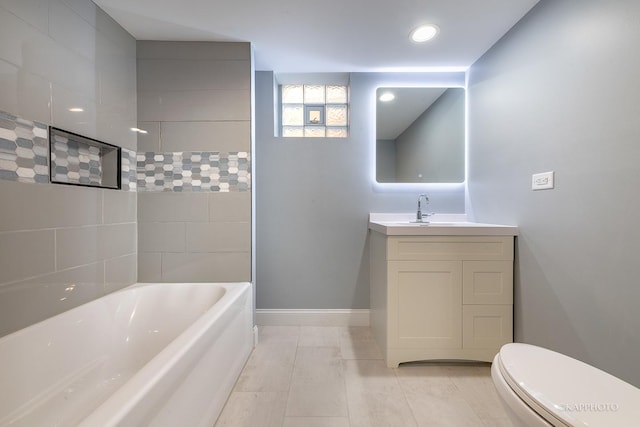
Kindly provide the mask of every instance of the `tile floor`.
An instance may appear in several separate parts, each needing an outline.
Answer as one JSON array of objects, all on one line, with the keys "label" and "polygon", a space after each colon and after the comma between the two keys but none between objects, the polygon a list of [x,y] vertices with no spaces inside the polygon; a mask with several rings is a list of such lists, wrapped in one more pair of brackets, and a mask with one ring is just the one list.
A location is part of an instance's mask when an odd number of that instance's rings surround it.
[{"label": "tile floor", "polygon": [[413,364],[394,369],[387,368],[368,327],[288,327],[264,326],[260,329],[260,342],[249,359],[215,426],[299,427],[448,426],[510,426],[492,384],[488,364]]}]

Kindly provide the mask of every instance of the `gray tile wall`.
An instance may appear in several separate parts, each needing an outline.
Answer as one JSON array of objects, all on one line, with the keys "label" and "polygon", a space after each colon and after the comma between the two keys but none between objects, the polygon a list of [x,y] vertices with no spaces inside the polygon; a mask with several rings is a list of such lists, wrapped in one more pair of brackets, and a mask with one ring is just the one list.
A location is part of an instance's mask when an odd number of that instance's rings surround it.
[{"label": "gray tile wall", "polygon": [[[171,282],[251,281],[251,198],[250,177],[246,173],[250,167],[251,147],[251,53],[249,43],[151,42],[138,42],[138,127],[149,132],[139,137],[138,194],[139,250],[139,280]],[[206,167],[219,168],[221,185],[214,184],[215,172],[210,182],[192,185],[193,179],[189,182],[164,178],[161,164],[171,157],[171,163],[182,163],[191,156],[202,157],[200,153],[212,153]],[[228,175],[237,174],[238,178],[230,178],[227,185],[224,181],[226,161],[238,161],[238,165],[229,167]],[[158,154],[157,159],[154,166],[153,154]]]},{"label": "gray tile wall", "polygon": [[[0,72],[3,77],[0,81],[0,109],[22,118],[48,124],[109,143],[136,150],[136,134],[129,129],[136,126],[136,41],[111,18],[90,0],[41,0],[37,1],[0,1]],[[71,107],[84,108],[84,112],[69,112]]]},{"label": "gray tile wall", "polygon": [[108,190],[48,184],[34,184],[0,180],[0,262],[0,336],[4,335],[118,289],[137,281],[137,196],[135,192]]},{"label": "gray tile wall", "polygon": [[143,192],[138,194],[139,282],[158,282],[249,281],[251,277],[251,192],[210,192],[188,193],[164,192]]},{"label": "gray tile wall", "polygon": [[[48,179],[38,179],[39,171],[34,177],[6,176],[0,180],[0,337],[137,281],[137,201],[135,171],[136,134],[129,129],[136,126],[136,41],[90,0],[57,0],[15,1],[0,1],[0,110],[22,120],[52,125],[125,148],[132,168],[123,171],[123,191],[106,190],[47,184]],[[7,159],[12,162],[10,151],[0,149]],[[69,112],[70,107],[84,108],[83,112]]]}]

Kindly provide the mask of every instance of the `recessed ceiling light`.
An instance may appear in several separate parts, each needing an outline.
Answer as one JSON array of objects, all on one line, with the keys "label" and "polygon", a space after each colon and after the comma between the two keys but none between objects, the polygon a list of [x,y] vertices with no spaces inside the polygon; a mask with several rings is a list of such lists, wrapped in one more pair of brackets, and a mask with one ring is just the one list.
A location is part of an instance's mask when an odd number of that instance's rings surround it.
[{"label": "recessed ceiling light", "polygon": [[84,112],[84,109],[79,107],[71,107],[73,108],[69,108],[68,111],[73,112]]},{"label": "recessed ceiling light", "polygon": [[428,24],[430,25],[423,25],[416,28],[411,32],[410,37],[413,42],[418,43],[422,43],[430,40],[434,38],[439,32],[439,28],[435,25]]},{"label": "recessed ceiling light", "polygon": [[131,131],[136,132],[141,134],[145,134],[149,133],[145,130],[137,128],[136,129],[135,127],[130,129]]},{"label": "recessed ceiling light", "polygon": [[381,94],[379,98],[380,101],[384,102],[388,102],[393,100],[394,98],[395,100],[395,95],[391,92],[386,92],[382,94]]}]

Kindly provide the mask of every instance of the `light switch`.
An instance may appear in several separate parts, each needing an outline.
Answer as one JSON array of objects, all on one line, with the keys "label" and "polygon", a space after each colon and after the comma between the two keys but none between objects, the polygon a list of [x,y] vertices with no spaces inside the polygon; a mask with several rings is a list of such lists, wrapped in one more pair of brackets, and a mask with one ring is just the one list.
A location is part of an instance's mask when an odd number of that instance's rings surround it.
[{"label": "light switch", "polygon": [[532,190],[536,190],[553,189],[554,187],[554,171],[549,171],[551,172],[547,172],[535,174],[532,175]]}]

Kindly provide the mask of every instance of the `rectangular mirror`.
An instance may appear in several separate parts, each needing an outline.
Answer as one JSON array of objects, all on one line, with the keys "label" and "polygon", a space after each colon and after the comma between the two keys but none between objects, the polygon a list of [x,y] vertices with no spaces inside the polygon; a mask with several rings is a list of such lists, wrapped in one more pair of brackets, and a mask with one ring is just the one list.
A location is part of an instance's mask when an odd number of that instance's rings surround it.
[{"label": "rectangular mirror", "polygon": [[462,183],[465,179],[465,89],[458,87],[379,87],[376,94],[376,179],[378,183]]}]

